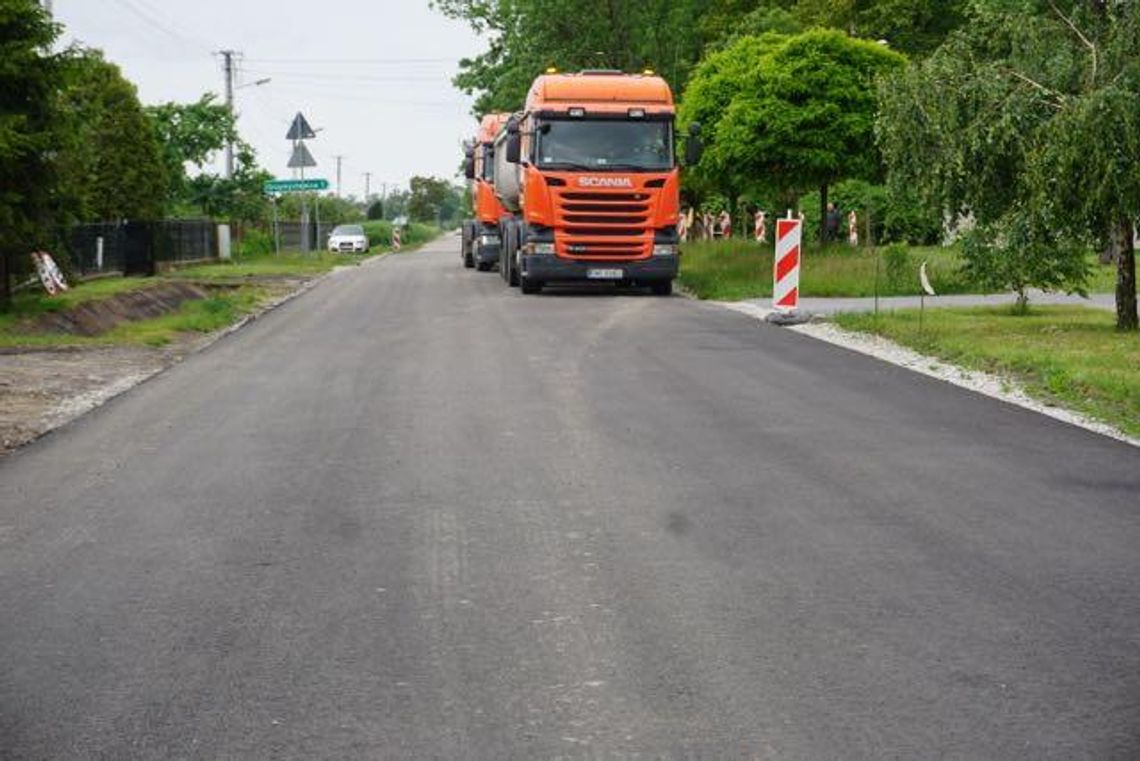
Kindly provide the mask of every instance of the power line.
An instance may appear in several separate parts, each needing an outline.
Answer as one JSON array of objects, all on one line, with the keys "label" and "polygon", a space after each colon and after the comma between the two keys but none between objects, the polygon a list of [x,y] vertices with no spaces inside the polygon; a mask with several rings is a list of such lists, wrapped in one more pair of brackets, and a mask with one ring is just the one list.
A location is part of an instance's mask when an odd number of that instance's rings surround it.
[{"label": "power line", "polygon": [[189,48],[197,50],[209,50],[209,45],[202,44],[200,41],[194,40],[168,26],[135,4],[135,0],[116,0],[116,2],[149,27],[162,33]]},{"label": "power line", "polygon": [[251,74],[296,79],[300,79],[320,81],[338,81],[342,80],[351,81],[376,82],[433,82],[446,80],[451,74],[446,72],[431,74],[381,75],[323,73],[307,73],[258,68],[246,68],[242,70]]},{"label": "power line", "polygon": [[295,58],[279,59],[251,58],[247,61],[259,63],[309,65],[349,64],[354,65],[399,65],[413,63],[455,63],[454,58],[412,58],[400,59],[396,58],[386,59],[299,59]]}]

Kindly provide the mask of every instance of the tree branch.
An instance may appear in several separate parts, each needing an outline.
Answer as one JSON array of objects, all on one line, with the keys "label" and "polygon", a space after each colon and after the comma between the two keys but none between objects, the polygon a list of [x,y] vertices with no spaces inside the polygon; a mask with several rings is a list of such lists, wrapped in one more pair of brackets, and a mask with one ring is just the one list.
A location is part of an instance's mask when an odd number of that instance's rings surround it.
[{"label": "tree branch", "polygon": [[1050,88],[1034,80],[1021,72],[1011,69],[1007,69],[1008,73],[1042,93],[1049,96],[1053,101],[1052,105],[1059,110],[1063,110],[1066,99],[1065,94]]},{"label": "tree branch", "polygon": [[1053,0],[1049,0],[1049,5],[1057,16],[1069,27],[1085,46],[1089,48],[1091,55],[1090,87],[1095,86],[1098,69],[1098,55],[1096,45],[1083,34],[1073,21],[1062,12]]}]

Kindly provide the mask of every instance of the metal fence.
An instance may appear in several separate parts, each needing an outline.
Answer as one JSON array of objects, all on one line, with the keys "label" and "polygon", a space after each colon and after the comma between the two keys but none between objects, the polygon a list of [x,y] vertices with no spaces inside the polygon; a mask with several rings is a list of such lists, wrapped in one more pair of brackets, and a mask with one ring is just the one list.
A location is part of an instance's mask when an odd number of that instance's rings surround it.
[{"label": "metal fence", "polygon": [[152,274],[163,265],[208,260],[218,258],[217,226],[211,220],[166,220],[154,222],[135,221],[84,224],[73,227],[64,238],[74,270],[82,275],[110,272],[121,272],[125,274]]},{"label": "metal fence", "polygon": [[[321,250],[326,247],[328,237],[336,225],[332,223],[323,223],[318,224],[311,222],[306,226],[300,222],[291,222],[281,221],[276,224],[280,247],[282,251],[313,250]],[[309,243],[308,247],[303,246],[305,228],[308,227]],[[270,233],[274,231],[271,226]]]}]

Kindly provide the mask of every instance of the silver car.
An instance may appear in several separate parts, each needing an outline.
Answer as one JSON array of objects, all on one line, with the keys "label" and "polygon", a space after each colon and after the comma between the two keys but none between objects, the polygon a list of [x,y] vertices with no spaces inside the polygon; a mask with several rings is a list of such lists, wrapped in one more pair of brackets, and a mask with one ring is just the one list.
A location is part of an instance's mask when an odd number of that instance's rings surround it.
[{"label": "silver car", "polygon": [[368,251],[369,247],[368,238],[362,226],[358,225],[340,225],[334,228],[328,239],[328,248],[329,252],[350,253],[363,253]]}]

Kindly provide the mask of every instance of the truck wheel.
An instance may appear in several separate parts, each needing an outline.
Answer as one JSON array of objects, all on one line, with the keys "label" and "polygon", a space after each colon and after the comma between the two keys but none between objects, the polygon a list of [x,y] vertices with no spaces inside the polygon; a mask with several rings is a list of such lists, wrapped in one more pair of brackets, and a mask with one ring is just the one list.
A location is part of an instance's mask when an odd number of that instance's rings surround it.
[{"label": "truck wheel", "polygon": [[652,294],[659,296],[668,296],[672,294],[672,289],[673,283],[672,280],[653,282],[651,285]]},{"label": "truck wheel", "polygon": [[485,272],[491,270],[491,264],[483,261],[478,261],[475,266],[476,270],[480,272]]},{"label": "truck wheel", "polygon": [[476,244],[475,235],[475,225],[472,221],[464,224],[463,235],[463,244],[462,251],[463,263],[465,268],[470,268],[474,267],[473,250]]},{"label": "truck wheel", "polygon": [[509,280],[510,261],[511,251],[510,253],[509,227],[505,224],[500,224],[500,242],[499,273],[501,278],[505,281]]},{"label": "truck wheel", "polygon": [[518,287],[520,279],[520,269],[519,262],[520,250],[519,229],[512,224],[507,227],[510,238],[510,253],[508,257],[509,268],[508,277],[508,284],[512,287]]}]

